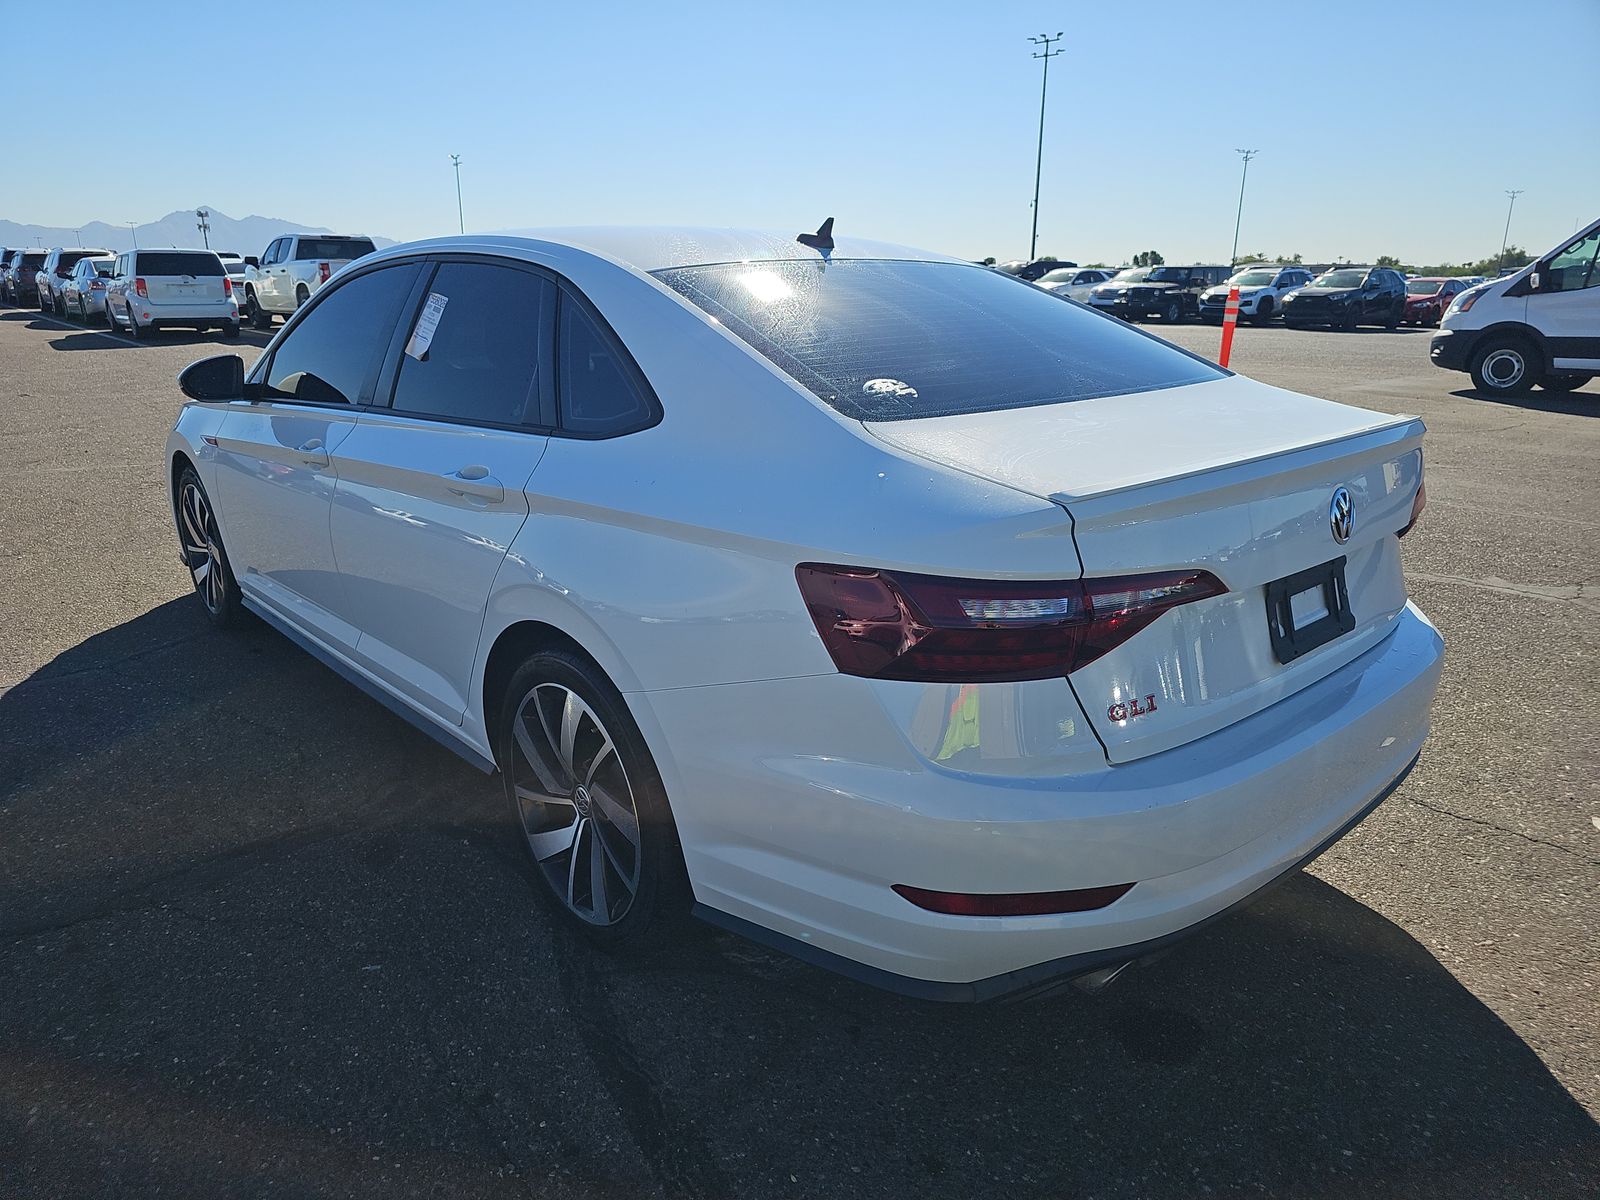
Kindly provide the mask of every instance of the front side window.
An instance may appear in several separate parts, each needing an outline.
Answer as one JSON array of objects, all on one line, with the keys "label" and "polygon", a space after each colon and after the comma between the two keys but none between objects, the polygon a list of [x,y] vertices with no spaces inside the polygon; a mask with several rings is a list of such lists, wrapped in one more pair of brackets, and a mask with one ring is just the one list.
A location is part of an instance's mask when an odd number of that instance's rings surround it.
[{"label": "front side window", "polygon": [[537,424],[550,387],[547,350],[555,307],[555,284],[529,271],[476,263],[445,263],[438,269],[402,355],[392,406],[397,411],[497,425]]},{"label": "front side window", "polygon": [[415,279],[417,264],[407,263],[359,275],[324,293],[277,347],[265,375],[267,397],[325,404],[349,404],[361,401],[363,389],[392,338],[400,307]]},{"label": "front side window", "polygon": [[[654,422],[655,409],[636,376],[631,363],[615,340],[572,296],[562,296],[558,333],[558,371],[562,429],[583,436],[607,436],[636,431]],[[1054,305],[1061,302],[1030,286],[1029,291]]]},{"label": "front side window", "polygon": [[1600,278],[1596,272],[1596,256],[1600,249],[1600,229],[1563,250],[1552,259],[1547,272],[1548,281],[1541,290],[1556,291],[1574,291],[1600,285]]},{"label": "front side window", "polygon": [[1002,410],[1147,391],[1222,378],[1226,374],[1202,360],[1124,324],[991,271],[962,264],[868,260],[794,260],[672,269],[656,275],[840,413],[863,421],[908,419]]}]

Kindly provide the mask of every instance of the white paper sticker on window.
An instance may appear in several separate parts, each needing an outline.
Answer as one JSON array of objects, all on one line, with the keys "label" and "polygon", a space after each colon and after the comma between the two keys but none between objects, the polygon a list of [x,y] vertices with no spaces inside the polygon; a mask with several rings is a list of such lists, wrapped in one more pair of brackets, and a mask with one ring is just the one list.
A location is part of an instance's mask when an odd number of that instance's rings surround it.
[{"label": "white paper sticker on window", "polygon": [[424,357],[434,336],[448,299],[442,294],[430,293],[403,353],[419,360]]}]

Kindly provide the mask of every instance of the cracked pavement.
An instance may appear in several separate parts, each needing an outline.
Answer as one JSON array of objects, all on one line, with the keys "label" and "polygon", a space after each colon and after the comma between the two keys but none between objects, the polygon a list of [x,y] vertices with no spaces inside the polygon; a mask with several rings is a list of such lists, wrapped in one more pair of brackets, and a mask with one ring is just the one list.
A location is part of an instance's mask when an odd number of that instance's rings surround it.
[{"label": "cracked pavement", "polygon": [[[496,787],[262,626],[223,636],[206,628],[179,566],[162,488],[161,447],[176,406],[175,371],[215,349],[215,338],[166,335],[138,348],[22,312],[0,310],[0,442],[10,453],[0,510],[0,1196],[973,1197],[1593,1197],[1600,1174],[1600,738],[1593,583],[1600,554],[1600,388],[1513,403],[1482,400],[1426,361],[1427,332],[1239,330],[1234,367],[1275,384],[1428,420],[1428,512],[1404,548],[1414,596],[1445,633],[1449,656],[1429,747],[1405,786],[1308,872],[1101,993],[1005,1007],[939,1008],[878,993],[692,923],[635,958],[599,953],[551,920]],[[1215,351],[1215,328],[1159,330],[1202,354]]]}]

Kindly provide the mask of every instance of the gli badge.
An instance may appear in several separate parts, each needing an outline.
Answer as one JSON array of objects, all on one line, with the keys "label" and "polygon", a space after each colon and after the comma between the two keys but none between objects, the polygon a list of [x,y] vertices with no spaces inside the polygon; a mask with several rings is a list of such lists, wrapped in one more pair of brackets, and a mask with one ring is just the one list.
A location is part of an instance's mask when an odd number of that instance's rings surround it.
[{"label": "gli badge", "polygon": [[1108,707],[1108,716],[1112,721],[1121,722],[1153,712],[1157,710],[1155,694],[1147,694],[1142,701],[1136,697],[1131,703],[1115,702]]}]

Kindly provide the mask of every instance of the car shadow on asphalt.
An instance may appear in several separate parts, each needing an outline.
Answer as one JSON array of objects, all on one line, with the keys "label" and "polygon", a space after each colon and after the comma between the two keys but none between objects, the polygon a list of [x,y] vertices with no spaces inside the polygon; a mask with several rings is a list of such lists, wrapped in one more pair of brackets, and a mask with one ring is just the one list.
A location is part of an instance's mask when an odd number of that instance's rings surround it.
[{"label": "car shadow on asphalt", "polygon": [[458,761],[262,625],[217,633],[187,596],[71,647],[0,696],[0,1174],[21,1189],[91,1194],[165,1187],[177,1194],[365,1194],[794,1196],[1400,1196],[1592,1197],[1600,1130],[1524,1042],[1405,930],[1318,878],[1305,874],[1099,993],[1012,1005],[951,1008],[889,996],[692,922],[632,954],[605,952],[551,918],[496,782]]},{"label": "car shadow on asphalt", "polygon": [[1451,395],[1460,399],[1485,402],[1502,406],[1546,413],[1600,417],[1600,391],[1592,384],[1587,384],[1583,389],[1562,393],[1539,389],[1518,395],[1497,395],[1470,388],[1451,391]]}]

